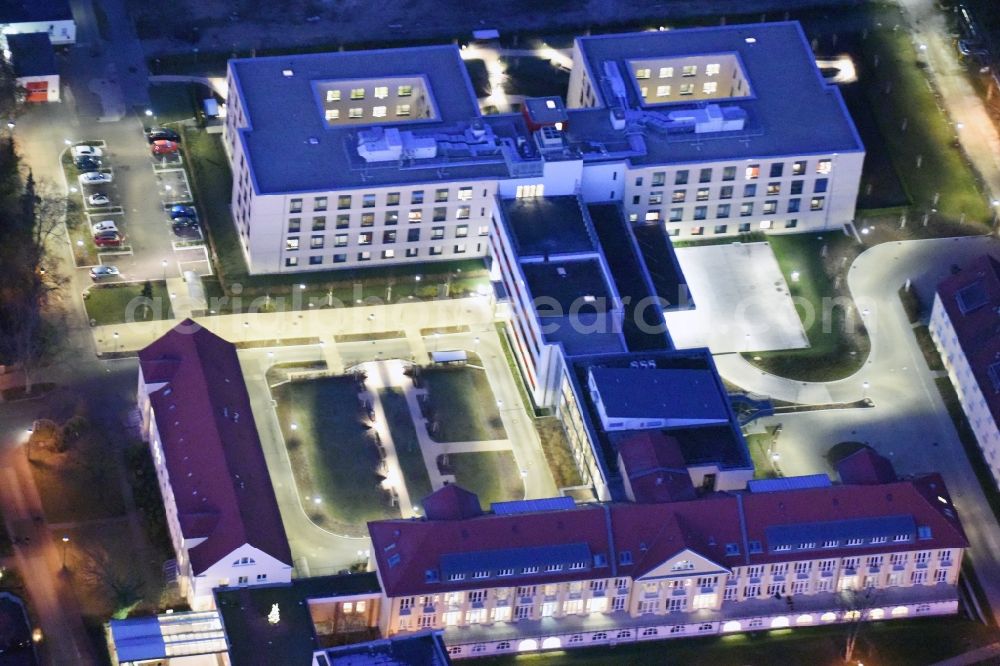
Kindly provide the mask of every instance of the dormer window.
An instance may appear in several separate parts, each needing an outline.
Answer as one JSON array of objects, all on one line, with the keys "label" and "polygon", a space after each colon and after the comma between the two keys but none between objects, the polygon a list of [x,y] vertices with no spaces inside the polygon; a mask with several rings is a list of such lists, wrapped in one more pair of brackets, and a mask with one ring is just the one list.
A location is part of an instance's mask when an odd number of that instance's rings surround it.
[{"label": "dormer window", "polygon": [[633,564],[633,560],[631,551],[621,551],[619,554],[619,565],[629,565]]}]

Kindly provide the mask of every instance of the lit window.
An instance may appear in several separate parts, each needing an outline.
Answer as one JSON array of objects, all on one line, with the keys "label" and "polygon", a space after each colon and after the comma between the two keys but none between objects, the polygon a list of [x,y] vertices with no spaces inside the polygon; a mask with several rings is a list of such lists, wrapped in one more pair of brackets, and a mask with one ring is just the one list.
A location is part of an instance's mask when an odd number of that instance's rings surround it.
[{"label": "lit window", "polygon": [[637,79],[650,79],[650,68],[640,68],[635,71],[635,75]]},{"label": "lit window", "polygon": [[327,121],[331,121],[339,119],[340,114],[339,110],[335,109],[326,109],[325,116]]},{"label": "lit window", "polygon": [[665,97],[670,96],[671,92],[671,85],[661,85],[657,86],[656,93],[656,97]]},{"label": "lit window", "polygon": [[760,174],[760,168],[759,164],[751,164],[746,167],[745,172],[745,178],[748,180],[757,179]]},{"label": "lit window", "polygon": [[697,65],[687,65],[682,68],[682,77],[691,77],[696,76],[697,72]]},{"label": "lit window", "polygon": [[350,99],[357,100],[364,99],[365,95],[365,91],[364,88],[355,88],[351,90]]},{"label": "lit window", "polygon": [[717,63],[714,63],[706,65],[706,75],[711,76],[720,74],[721,69],[721,65]]},{"label": "lit window", "polygon": [[299,249],[299,237],[290,237],[286,239],[286,250],[293,251]]},{"label": "lit window", "polygon": [[828,159],[824,160],[820,160],[817,164],[816,171],[817,174],[827,174],[831,173],[832,167],[832,161]]},{"label": "lit window", "polygon": [[349,108],[349,118],[354,119],[359,119],[363,117],[363,109],[359,107],[355,108]]},{"label": "lit window", "polygon": [[375,106],[372,110],[372,115],[376,118],[382,118],[386,117],[387,113],[387,106]]},{"label": "lit window", "polygon": [[792,174],[797,176],[805,174],[806,168],[806,161],[797,161],[793,163]]},{"label": "lit window", "polygon": [[703,84],[702,93],[705,94],[713,94],[717,92],[718,86],[717,82],[707,82]]},{"label": "lit window", "polygon": [[767,230],[771,228],[772,224],[770,220],[764,220],[759,223],[759,228],[762,230]]},{"label": "lit window", "polygon": [[458,190],[458,200],[463,201],[467,201],[471,199],[473,194],[473,187],[463,187]]},{"label": "lit window", "polygon": [[385,99],[388,95],[388,86],[375,86],[373,96],[377,99]]},{"label": "lit window", "polygon": [[643,85],[640,89],[640,96],[644,98],[648,97],[648,87]]},{"label": "lit window", "polygon": [[359,239],[358,243],[361,245],[370,245],[372,242],[373,234],[370,232],[364,232],[359,235]]},{"label": "lit window", "polygon": [[687,83],[689,84],[681,84],[679,90],[679,94],[683,96],[692,95],[694,92],[694,84]]},{"label": "lit window", "polygon": [[412,86],[408,85],[401,85],[397,87],[397,97],[407,97],[412,95]]},{"label": "lit window", "polygon": [[824,208],[825,201],[825,197],[813,197],[810,202],[810,210],[814,211],[818,211]]},{"label": "lit window", "polygon": [[331,102],[340,101],[341,97],[341,90],[328,90],[326,94],[326,101]]},{"label": "lit window", "polygon": [[661,67],[659,70],[659,78],[671,78],[673,75],[673,67]]},{"label": "lit window", "polygon": [[648,211],[645,215],[645,222],[654,222],[659,221],[660,217],[660,210],[654,210]]},{"label": "lit window", "polygon": [[396,106],[396,116],[409,116],[411,112],[411,106],[408,104],[400,104]]},{"label": "lit window", "polygon": [[395,254],[395,250],[393,249],[387,249],[382,251],[382,258],[385,259],[389,259],[394,258]]}]

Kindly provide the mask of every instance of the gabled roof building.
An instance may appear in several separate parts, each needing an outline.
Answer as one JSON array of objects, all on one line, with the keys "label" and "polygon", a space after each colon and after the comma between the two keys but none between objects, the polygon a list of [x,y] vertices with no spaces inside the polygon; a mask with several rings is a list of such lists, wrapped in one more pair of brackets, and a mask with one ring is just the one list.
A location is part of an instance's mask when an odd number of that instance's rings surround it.
[{"label": "gabled roof building", "polygon": [[935,296],[929,323],[929,330],[995,481],[1000,485],[1000,261],[985,254],[940,283]]},{"label": "gabled roof building", "polygon": [[863,612],[871,620],[955,613],[958,605],[956,583],[967,541],[940,475],[933,474],[887,483],[856,485],[806,482],[776,490],[764,485],[753,491],[720,492],[689,500],[555,506],[532,501],[501,511],[458,517],[463,494],[451,492],[441,501],[456,504],[449,517],[369,522],[375,562],[384,597],[381,630],[386,636],[441,629],[451,657],[462,657],[844,622]]},{"label": "gabled roof building", "polygon": [[213,607],[212,588],[287,582],[291,579],[292,559],[234,346],[188,318],[139,352],[138,401],[144,437],[150,444],[176,558],[173,571],[181,591],[196,611]]}]

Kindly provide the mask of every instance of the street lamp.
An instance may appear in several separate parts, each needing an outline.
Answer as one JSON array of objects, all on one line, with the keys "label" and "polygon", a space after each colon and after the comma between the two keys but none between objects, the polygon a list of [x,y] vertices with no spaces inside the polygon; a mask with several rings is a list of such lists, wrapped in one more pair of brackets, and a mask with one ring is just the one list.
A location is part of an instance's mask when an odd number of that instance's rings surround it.
[{"label": "street lamp", "polygon": [[153,111],[150,109],[146,109],[145,112],[144,112],[147,117],[151,117],[153,115]]},{"label": "street lamp", "polygon": [[867,400],[867,394],[869,387],[870,386],[869,381],[865,380],[863,383],[863,398]]},{"label": "street lamp", "polygon": [[71,539],[65,535],[61,537],[62,545],[62,566],[63,570],[67,569],[66,561],[67,545]]},{"label": "street lamp", "polygon": [[113,351],[118,351],[118,344],[119,334],[117,331],[113,332],[114,342],[114,347]]},{"label": "street lamp", "polygon": [[163,274],[163,279],[165,283],[166,277],[166,273],[167,263],[168,263],[166,259],[162,259],[161,263]]}]

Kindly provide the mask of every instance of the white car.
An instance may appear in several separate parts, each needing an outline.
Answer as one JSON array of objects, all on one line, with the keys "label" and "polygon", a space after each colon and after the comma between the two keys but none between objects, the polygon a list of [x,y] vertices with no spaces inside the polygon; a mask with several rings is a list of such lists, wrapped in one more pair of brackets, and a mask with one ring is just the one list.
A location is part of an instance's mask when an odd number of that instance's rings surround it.
[{"label": "white car", "polygon": [[90,206],[94,207],[101,206],[106,206],[110,204],[110,198],[106,194],[100,193],[95,193],[87,197],[87,202]]},{"label": "white car", "polygon": [[105,220],[99,222],[92,225],[92,233],[97,234],[103,231],[117,232],[118,230],[115,222],[111,220]]},{"label": "white car", "polygon": [[98,172],[89,172],[80,175],[79,178],[80,185],[89,185],[109,183],[112,182],[112,175],[110,174]]},{"label": "white car", "polygon": [[103,156],[103,152],[101,148],[95,146],[83,145],[77,145],[72,148],[71,151],[73,158],[76,159],[83,157],[95,157],[99,158]]}]

